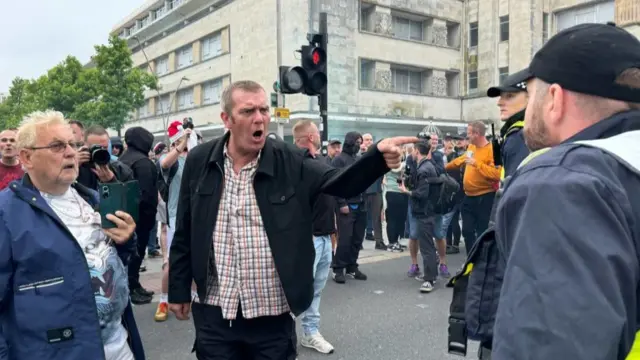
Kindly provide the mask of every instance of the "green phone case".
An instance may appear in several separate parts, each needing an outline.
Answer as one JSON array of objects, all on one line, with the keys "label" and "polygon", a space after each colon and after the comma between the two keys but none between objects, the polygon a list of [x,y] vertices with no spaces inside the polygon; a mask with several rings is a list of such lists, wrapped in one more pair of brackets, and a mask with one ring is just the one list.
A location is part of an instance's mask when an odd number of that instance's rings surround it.
[{"label": "green phone case", "polygon": [[139,213],[140,191],[138,180],[121,183],[123,182],[110,183],[99,183],[99,195],[100,197],[99,212],[101,216],[101,224],[103,228],[107,229],[116,227],[115,223],[109,221],[106,217],[107,214],[115,214],[116,211],[123,211],[131,215],[133,219],[137,222]]}]

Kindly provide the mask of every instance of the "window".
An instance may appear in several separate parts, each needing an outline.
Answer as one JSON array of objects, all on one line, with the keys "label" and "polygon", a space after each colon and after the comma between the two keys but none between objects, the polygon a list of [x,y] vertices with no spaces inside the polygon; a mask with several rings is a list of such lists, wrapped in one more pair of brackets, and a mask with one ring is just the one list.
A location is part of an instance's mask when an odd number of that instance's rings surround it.
[{"label": "window", "polygon": [[202,40],[202,60],[208,59],[218,55],[222,53],[221,34],[219,33]]},{"label": "window", "polygon": [[145,103],[138,109],[139,111],[139,116],[137,117],[141,118],[145,117],[150,114],[148,114],[148,105],[145,99]]},{"label": "window", "polygon": [[161,17],[165,14],[165,6],[162,6],[154,11],[154,13],[155,19],[159,19]]},{"label": "window", "polygon": [[408,93],[417,94],[422,94],[422,73],[418,71],[415,71],[403,69],[396,69],[392,68],[392,88],[394,92]]},{"label": "window", "polygon": [[156,75],[160,76],[165,74],[169,72],[169,69],[168,64],[169,66],[168,56],[163,56],[165,57],[158,58],[156,61]]},{"label": "window", "polygon": [[222,90],[222,79],[215,79],[217,80],[210,81],[204,84],[203,85],[203,104],[212,104],[219,103],[220,101]]},{"label": "window", "polygon": [[180,90],[177,94],[178,110],[182,110],[184,109],[191,108],[194,104],[193,94],[193,90],[194,89],[190,88],[188,89]]},{"label": "window", "polygon": [[469,47],[476,47],[478,44],[478,22],[474,22],[469,24]]},{"label": "window", "polygon": [[360,29],[363,31],[372,31],[372,16],[374,8],[371,4],[363,3],[361,1],[360,16]]},{"label": "window", "polygon": [[544,42],[545,44],[549,37],[549,14],[547,13],[543,13],[542,22],[542,36],[543,44]]},{"label": "window", "polygon": [[508,67],[503,67],[499,68],[499,84],[502,84],[509,74],[509,67],[507,66]]},{"label": "window", "polygon": [[509,16],[508,15],[500,17],[500,41],[508,41],[509,39]]},{"label": "window", "polygon": [[468,87],[470,91],[475,90],[478,88],[478,75],[477,71],[473,71],[468,73]]},{"label": "window", "polygon": [[158,100],[156,103],[156,114],[165,114],[170,112],[171,111],[170,106],[170,96],[171,95],[167,94],[158,98]]},{"label": "window", "polygon": [[367,89],[371,89],[375,87],[375,62],[368,60],[361,60],[360,65],[360,87]]},{"label": "window", "polygon": [[393,16],[392,22],[394,37],[402,39],[410,40],[423,41],[423,21],[416,21],[404,18]]},{"label": "window", "polygon": [[556,18],[556,30],[560,31],[579,24],[588,23],[605,23],[610,21],[614,21],[615,15],[615,1],[608,1],[577,8],[570,9],[557,13]]},{"label": "window", "polygon": [[151,17],[147,16],[142,19],[141,20],[141,27],[143,27],[147,26],[150,22],[150,18]]},{"label": "window", "polygon": [[190,45],[181,49],[177,50],[176,68],[179,69],[186,67],[192,64],[193,62],[192,52],[192,48]]}]

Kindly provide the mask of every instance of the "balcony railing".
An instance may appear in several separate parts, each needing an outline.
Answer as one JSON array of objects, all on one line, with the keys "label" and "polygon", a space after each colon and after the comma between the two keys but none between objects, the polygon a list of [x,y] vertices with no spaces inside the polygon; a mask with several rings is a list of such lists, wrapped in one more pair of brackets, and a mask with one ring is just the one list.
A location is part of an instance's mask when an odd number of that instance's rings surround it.
[{"label": "balcony railing", "polygon": [[190,1],[191,0],[172,0],[158,8],[154,9],[150,11],[153,15],[145,15],[145,17],[149,17],[149,20],[144,22],[139,28],[137,22],[141,20],[136,20],[136,24],[130,28],[126,28],[119,34],[120,38],[127,39],[142,30],[160,20],[175,10],[182,5]]}]

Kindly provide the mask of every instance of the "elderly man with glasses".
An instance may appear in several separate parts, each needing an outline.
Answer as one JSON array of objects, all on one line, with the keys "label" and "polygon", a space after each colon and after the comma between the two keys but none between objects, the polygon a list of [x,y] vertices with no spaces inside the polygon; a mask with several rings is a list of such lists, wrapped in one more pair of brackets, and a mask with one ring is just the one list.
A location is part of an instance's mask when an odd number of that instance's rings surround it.
[{"label": "elderly man with glasses", "polygon": [[134,221],[128,213],[118,211],[106,217],[117,226],[104,230],[101,225],[101,215],[96,210],[99,205],[99,198],[96,192],[77,183],[78,169],[77,153],[81,144],[77,142],[69,124],[60,112],[49,111],[30,114],[18,131],[16,142],[21,163],[27,173],[22,180],[12,181],[8,190],[0,193],[0,357],[16,360],[38,359],[59,360],[141,360],[145,358],[129,299],[126,267],[130,256],[135,252]]}]

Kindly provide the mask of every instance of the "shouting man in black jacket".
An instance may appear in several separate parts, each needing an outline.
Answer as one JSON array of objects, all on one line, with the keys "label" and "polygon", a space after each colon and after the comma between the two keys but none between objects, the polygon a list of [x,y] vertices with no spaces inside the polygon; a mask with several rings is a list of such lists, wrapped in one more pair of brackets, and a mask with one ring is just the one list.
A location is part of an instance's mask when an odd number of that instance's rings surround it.
[{"label": "shouting man in black jacket", "polygon": [[[342,284],[346,283],[345,270],[347,275],[358,280],[366,280],[367,276],[359,270],[357,262],[364,238],[367,222],[367,210],[365,204],[365,199],[363,193],[359,193],[349,198],[336,197],[337,207],[338,241],[335,257],[333,265],[333,280],[337,283]],[[356,157],[360,151],[363,138],[359,132],[348,132],[345,136],[342,152],[332,160],[332,166],[339,168],[344,168],[350,166],[356,162]]]},{"label": "shouting man in black jacket", "polygon": [[151,232],[155,224],[158,200],[158,192],[156,182],[157,175],[155,163],[149,159],[148,154],[153,144],[153,134],[141,127],[134,127],[127,130],[125,134],[125,141],[128,147],[126,151],[120,156],[119,160],[132,169],[135,179],[138,180],[141,191],[141,199],[139,209],[139,217],[136,228],[138,253],[138,257],[132,259],[128,269],[131,299],[134,304],[145,304],[150,302],[153,292],[144,289],[139,282],[139,270],[145,255]]},{"label": "shouting man in black jacket", "polygon": [[364,191],[373,181],[401,163],[401,145],[418,140],[412,137],[384,139],[348,168],[339,170],[307,156],[293,145],[267,138],[270,115],[266,92],[257,82],[239,80],[224,90],[221,100],[223,122],[229,130],[224,136],[194,148],[187,159],[183,172],[175,234],[170,253],[169,306],[179,320],[187,320],[192,303],[191,284],[195,279],[199,298],[193,304],[193,315],[196,332],[195,352],[199,359],[283,360],[296,357],[292,342],[293,318],[309,308],[314,294],[313,270],[315,251],[312,239],[312,207],[321,193],[347,198]]}]

